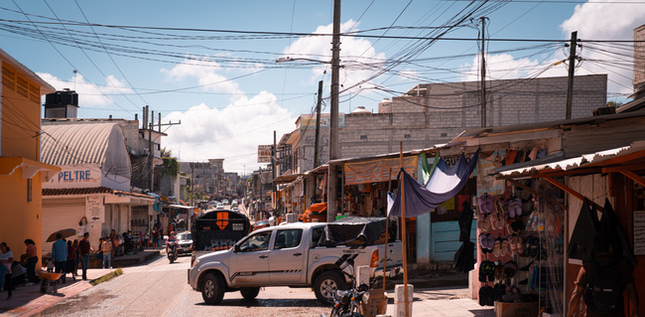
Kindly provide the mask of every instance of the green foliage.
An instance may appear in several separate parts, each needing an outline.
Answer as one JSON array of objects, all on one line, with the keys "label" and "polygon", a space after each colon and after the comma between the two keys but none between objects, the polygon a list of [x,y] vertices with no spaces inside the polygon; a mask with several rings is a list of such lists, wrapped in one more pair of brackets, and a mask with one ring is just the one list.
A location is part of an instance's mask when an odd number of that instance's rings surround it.
[{"label": "green foliage", "polygon": [[167,175],[175,177],[178,175],[179,171],[179,164],[176,158],[168,157],[162,157],[163,164],[161,165],[163,166],[162,175]]}]

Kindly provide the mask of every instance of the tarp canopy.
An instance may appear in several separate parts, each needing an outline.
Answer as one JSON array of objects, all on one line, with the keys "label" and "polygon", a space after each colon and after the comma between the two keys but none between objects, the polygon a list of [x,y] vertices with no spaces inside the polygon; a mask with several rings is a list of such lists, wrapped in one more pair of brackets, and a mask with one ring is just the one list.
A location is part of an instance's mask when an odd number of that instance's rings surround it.
[{"label": "tarp canopy", "polygon": [[[425,186],[420,184],[402,168],[399,174],[398,180],[401,185],[401,175],[403,175],[403,180],[405,191],[406,217],[415,217],[434,209],[447,200],[455,196],[464,186],[477,164],[479,148],[472,156],[469,162],[462,153],[456,164],[452,167],[442,160],[439,161],[430,178]],[[392,193],[388,193],[388,215],[397,217],[401,216],[401,186],[400,184],[395,197]]]},{"label": "tarp canopy", "polygon": [[[379,239],[383,237],[386,229],[386,217],[346,217],[326,225],[324,230],[325,234],[325,240],[321,243],[324,245],[335,245],[354,244],[369,245],[376,244]],[[396,222],[392,221],[389,223],[390,239],[396,238]]]}]

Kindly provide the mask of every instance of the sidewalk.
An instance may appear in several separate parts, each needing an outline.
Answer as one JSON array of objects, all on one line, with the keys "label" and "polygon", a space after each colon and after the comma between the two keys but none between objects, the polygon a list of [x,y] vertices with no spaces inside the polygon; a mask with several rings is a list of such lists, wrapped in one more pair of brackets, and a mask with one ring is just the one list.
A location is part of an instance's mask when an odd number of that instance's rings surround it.
[{"label": "sidewalk", "polygon": [[[53,293],[53,289],[50,286],[46,294],[40,291],[40,282],[30,286],[22,285],[17,285],[12,294],[12,298],[7,301],[7,291],[0,292],[0,315],[5,316],[31,316],[38,313],[62,300],[80,293],[92,287],[91,282],[111,273],[119,267],[129,266],[143,263],[159,255],[159,250],[146,250],[136,254],[130,255],[126,255],[115,258],[112,263],[114,269],[90,268],[87,272],[87,276],[88,280],[82,281],[80,274],[74,282],[68,273],[66,276],[66,284],[58,283],[57,288],[57,293]],[[80,268],[77,273],[82,274],[82,270]]]}]

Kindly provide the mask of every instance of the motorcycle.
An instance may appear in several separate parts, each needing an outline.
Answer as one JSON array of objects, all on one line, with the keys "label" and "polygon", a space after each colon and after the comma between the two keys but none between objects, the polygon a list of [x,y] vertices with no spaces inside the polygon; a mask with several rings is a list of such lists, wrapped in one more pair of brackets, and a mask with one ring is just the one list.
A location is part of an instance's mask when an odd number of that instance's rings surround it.
[{"label": "motorcycle", "polygon": [[[345,290],[337,290],[334,296],[334,301],[330,317],[365,317],[360,312],[361,302],[369,302],[369,293],[368,291],[369,287],[365,284],[360,284],[357,288]],[[321,317],[327,317],[325,313]]]},{"label": "motorcycle", "polygon": [[[364,283],[355,288],[344,290],[337,290],[334,294],[332,304],[332,310],[330,315],[322,313],[321,317],[364,317],[364,315],[360,313],[361,303],[369,301],[369,286]],[[347,273],[343,269],[342,273],[351,279],[353,285],[357,284],[354,276]],[[347,263],[353,267],[353,262],[350,258]]]},{"label": "motorcycle", "polygon": [[169,260],[169,263],[173,263],[177,258],[177,251],[176,253],[177,246],[177,242],[175,241],[176,242],[172,242],[168,245],[168,249],[167,256]]}]

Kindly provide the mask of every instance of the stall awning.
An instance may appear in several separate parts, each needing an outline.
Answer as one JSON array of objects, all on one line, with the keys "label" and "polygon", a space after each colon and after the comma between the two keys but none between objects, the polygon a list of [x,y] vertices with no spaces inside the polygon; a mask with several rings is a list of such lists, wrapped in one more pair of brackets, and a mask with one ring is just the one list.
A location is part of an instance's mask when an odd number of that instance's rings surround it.
[{"label": "stall awning", "polygon": [[298,177],[304,175],[302,174],[285,174],[287,175],[283,175],[277,176],[274,180],[273,179],[274,183],[279,184],[290,183],[296,180]]},{"label": "stall awning", "polygon": [[533,161],[514,164],[498,168],[494,170],[499,176],[507,178],[516,178],[529,176],[533,177],[537,174],[547,174],[553,172],[575,170],[583,174],[588,169],[596,170],[599,168],[604,168],[614,165],[621,165],[635,163],[630,161],[645,158],[645,141],[637,141],[626,147],[619,147],[578,156],[566,158],[561,152],[554,153]]},{"label": "stall awning", "polygon": [[187,209],[191,209],[191,210],[197,207],[192,206],[188,206],[173,204],[167,206],[170,208]]}]

